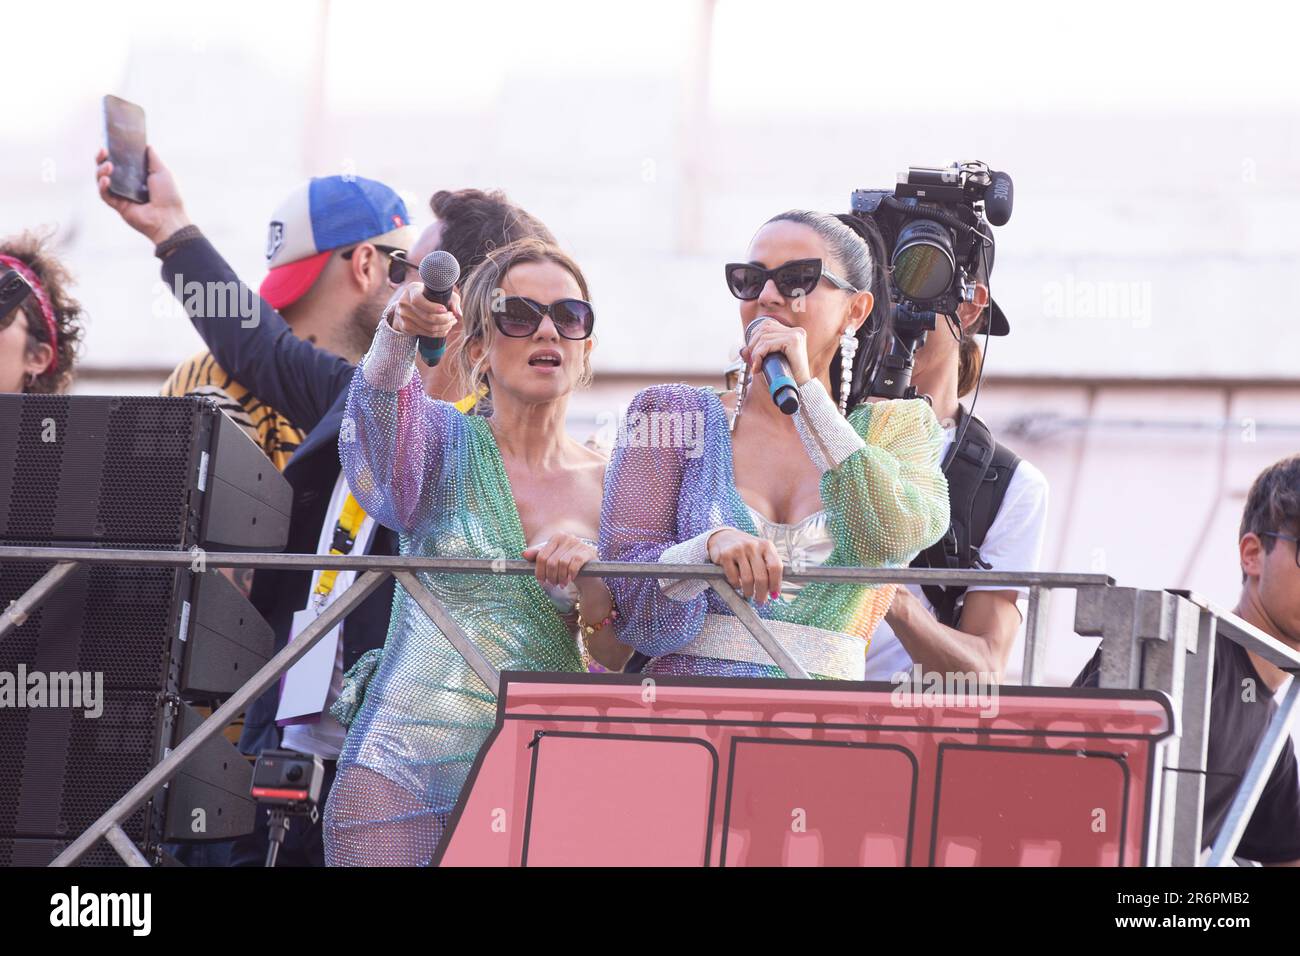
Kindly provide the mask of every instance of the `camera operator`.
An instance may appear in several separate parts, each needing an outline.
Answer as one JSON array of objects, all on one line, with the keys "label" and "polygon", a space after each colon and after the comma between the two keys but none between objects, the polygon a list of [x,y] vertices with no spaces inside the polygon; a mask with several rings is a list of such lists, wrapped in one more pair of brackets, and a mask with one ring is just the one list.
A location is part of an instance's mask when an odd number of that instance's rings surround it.
[{"label": "camera operator", "polygon": [[[988,292],[993,248],[987,224],[1002,225],[1010,215],[1010,180],[980,164],[967,164],[942,171],[911,170],[909,180],[919,183],[918,173],[930,173],[934,182],[964,182],[968,170],[983,171],[984,193],[966,193],[983,197],[1005,182],[1002,216],[960,199],[940,213],[955,229],[956,262],[970,265],[966,273],[954,270],[951,289],[966,281],[967,294],[952,296],[946,312],[910,309],[911,316],[933,315],[932,329],[907,335],[908,322],[894,321],[895,353],[908,353],[916,341],[910,381],[917,394],[927,397],[946,434],[942,461],[948,481],[952,523],[946,536],[912,562],[914,568],[1032,571],[1038,568],[1047,513],[1048,485],[1041,471],[997,442],[987,427],[961,399],[978,394],[988,336],[1007,336],[1010,324]],[[930,585],[901,587],[873,638],[866,660],[866,680],[890,680],[919,666],[924,673],[977,673],[982,681],[1000,682],[1022,621],[1027,589],[983,586],[942,588]],[[890,252],[895,289],[910,265],[899,258],[908,226],[926,217],[915,203],[899,217],[903,205],[889,198],[860,203],[861,191],[854,196],[854,213],[879,225]],[[967,258],[962,257],[959,217],[975,228],[966,228]],[[905,315],[910,312],[906,295],[898,295]],[[912,195],[937,195],[933,185],[927,192]]]}]

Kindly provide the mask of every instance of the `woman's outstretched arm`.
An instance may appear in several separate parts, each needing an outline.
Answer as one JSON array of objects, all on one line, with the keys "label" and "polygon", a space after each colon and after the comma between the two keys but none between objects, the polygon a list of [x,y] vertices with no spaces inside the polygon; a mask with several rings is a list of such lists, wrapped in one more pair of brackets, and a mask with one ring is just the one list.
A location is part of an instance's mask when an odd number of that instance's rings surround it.
[{"label": "woman's outstretched arm", "polygon": [[353,376],[340,433],[340,458],[351,490],[360,505],[379,522],[402,533],[425,534],[438,512],[435,493],[447,459],[465,440],[466,421],[452,404],[428,398],[415,367],[416,337],[397,332],[385,320],[380,322],[371,346]]}]

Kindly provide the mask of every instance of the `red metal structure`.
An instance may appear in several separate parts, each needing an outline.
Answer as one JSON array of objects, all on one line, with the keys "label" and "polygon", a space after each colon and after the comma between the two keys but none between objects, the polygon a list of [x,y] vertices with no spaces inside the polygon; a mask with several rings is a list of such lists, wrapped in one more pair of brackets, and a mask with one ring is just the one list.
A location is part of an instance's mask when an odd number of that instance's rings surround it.
[{"label": "red metal structure", "polygon": [[[757,681],[497,672],[413,572],[533,574],[530,562],[479,559],[236,553],[208,553],[208,567],[354,568],[359,576],[346,591],[60,853],[52,865],[71,866],[103,839],[132,867],[160,862],[157,846],[137,847],[120,825],[142,805],[161,798],[163,785],[391,574],[418,601],[498,702],[497,725],[476,760],[435,861],[445,865],[1015,865],[1228,866],[1300,709],[1300,681],[1288,682],[1211,847],[1203,847],[1202,820],[1214,641],[1229,639],[1287,670],[1300,674],[1300,653],[1190,592],[1124,589],[1104,575],[912,569],[821,568],[790,572],[790,579],[883,583],[988,584],[1029,587],[1023,675],[1029,685],[1040,678],[1045,597],[1054,587],[1075,590],[1074,633],[1101,639],[1100,690],[1004,686],[935,694],[906,685],[811,680],[743,599],[725,584],[718,566],[591,562],[581,574],[705,579],[790,679]],[[19,625],[81,565],[187,566],[187,552],[0,546],[0,559],[44,562],[50,570],[0,614],[0,638]]]},{"label": "red metal structure", "polygon": [[1151,823],[1163,742],[1176,731],[1173,707],[1161,692],[1003,687],[991,703],[948,698],[900,705],[899,690],[890,684],[792,680],[710,681],[700,679],[505,673],[502,677],[497,724],[474,767],[436,861],[443,865],[578,865],[767,866],[794,865],[1142,865],[1154,847]]}]

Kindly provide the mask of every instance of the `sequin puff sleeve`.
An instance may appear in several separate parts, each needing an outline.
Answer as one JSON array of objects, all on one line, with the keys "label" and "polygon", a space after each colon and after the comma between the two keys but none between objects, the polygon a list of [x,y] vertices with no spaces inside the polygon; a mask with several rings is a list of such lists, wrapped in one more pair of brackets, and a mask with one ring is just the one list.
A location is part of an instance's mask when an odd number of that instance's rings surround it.
[{"label": "sequin puff sleeve", "polygon": [[[630,403],[606,478],[600,529],[600,560],[657,563],[708,563],[704,544],[712,530],[733,524],[722,514],[720,489],[728,473],[725,444],[727,424],[723,406],[700,389],[682,385],[661,385],[642,390]],[[689,644],[698,634],[706,614],[707,586],[704,582],[675,582],[650,578],[610,578],[606,580],[620,613],[616,626],[619,639],[651,657],[671,653]]]},{"label": "sequin puff sleeve", "polygon": [[796,428],[809,455],[823,470],[821,493],[828,520],[827,527],[838,548],[846,549],[845,558],[861,566],[903,566],[942,536],[949,524],[948,484],[940,468],[944,433],[927,402],[920,400],[896,400],[859,405],[845,420],[819,380],[811,380],[800,388],[801,408],[795,416]]},{"label": "sequin puff sleeve", "polygon": [[452,404],[428,398],[415,367],[416,338],[393,331],[386,320],[379,323],[372,345],[356,370],[349,389],[345,413],[340,429],[340,457],[350,489],[363,509],[381,523],[397,531],[418,536],[426,533],[438,511],[437,489],[446,459],[463,440],[466,422]]}]

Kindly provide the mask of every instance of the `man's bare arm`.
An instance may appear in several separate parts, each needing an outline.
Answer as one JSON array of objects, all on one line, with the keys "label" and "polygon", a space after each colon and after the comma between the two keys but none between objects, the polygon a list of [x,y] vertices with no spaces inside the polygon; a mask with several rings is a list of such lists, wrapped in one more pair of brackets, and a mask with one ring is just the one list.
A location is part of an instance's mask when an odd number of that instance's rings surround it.
[{"label": "man's bare arm", "polygon": [[992,673],[1001,678],[1021,623],[1021,615],[1016,605],[1017,591],[967,591],[957,629],[941,624],[911,592],[900,587],[885,619],[913,660],[925,670],[943,673]]}]

